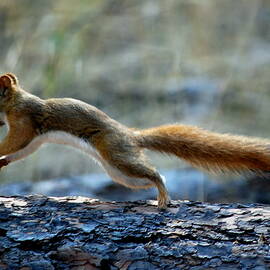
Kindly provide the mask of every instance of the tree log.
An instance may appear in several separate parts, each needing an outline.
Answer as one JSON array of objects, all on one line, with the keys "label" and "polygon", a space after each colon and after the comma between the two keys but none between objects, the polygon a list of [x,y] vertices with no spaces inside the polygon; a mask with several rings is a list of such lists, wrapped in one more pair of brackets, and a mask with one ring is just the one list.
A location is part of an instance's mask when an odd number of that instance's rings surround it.
[{"label": "tree log", "polygon": [[165,212],[157,209],[155,201],[121,202],[103,202],[82,197],[48,197],[36,196],[27,196],[0,197],[0,270],[57,269],[87,270],[98,269],[148,270],[157,269],[258,269],[270,269],[270,206],[255,204],[211,204],[198,202],[180,201],[173,201]]}]

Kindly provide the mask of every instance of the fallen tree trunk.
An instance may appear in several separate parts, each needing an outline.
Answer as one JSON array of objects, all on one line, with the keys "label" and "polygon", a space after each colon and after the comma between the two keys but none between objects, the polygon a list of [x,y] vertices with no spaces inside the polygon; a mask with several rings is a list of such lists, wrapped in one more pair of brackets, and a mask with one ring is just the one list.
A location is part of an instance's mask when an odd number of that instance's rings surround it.
[{"label": "fallen tree trunk", "polygon": [[9,269],[66,269],[127,269],[131,270],[140,269],[243,269],[269,269],[270,265],[270,207],[265,205],[251,204],[212,204],[174,200],[167,211],[159,211],[154,201],[125,203],[105,202],[79,197],[13,196],[11,197],[0,197],[0,270]]}]

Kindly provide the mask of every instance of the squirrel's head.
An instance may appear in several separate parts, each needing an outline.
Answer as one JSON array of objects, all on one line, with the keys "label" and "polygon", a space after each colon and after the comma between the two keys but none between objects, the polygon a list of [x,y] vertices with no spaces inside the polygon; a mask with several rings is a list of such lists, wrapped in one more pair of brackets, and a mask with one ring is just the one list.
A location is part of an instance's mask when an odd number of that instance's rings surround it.
[{"label": "squirrel's head", "polygon": [[6,74],[0,76],[0,111],[2,111],[6,106],[12,99],[12,98],[19,87],[19,83],[17,78],[14,74],[10,73],[6,73]]}]

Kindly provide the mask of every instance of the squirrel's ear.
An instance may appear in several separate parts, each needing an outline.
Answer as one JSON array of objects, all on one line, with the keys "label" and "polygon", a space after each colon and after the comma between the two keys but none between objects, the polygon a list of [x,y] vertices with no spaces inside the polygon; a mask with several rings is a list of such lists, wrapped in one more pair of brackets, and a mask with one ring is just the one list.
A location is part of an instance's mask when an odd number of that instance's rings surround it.
[{"label": "squirrel's ear", "polygon": [[13,84],[16,85],[20,84],[19,83],[19,82],[16,76],[12,73],[5,73],[7,74],[3,74],[9,77],[11,78],[9,79],[11,79]]},{"label": "squirrel's ear", "polygon": [[0,78],[0,96],[5,97],[10,90],[12,89],[12,86],[14,86],[18,84],[18,80],[17,80],[16,76],[10,73],[9,73],[2,75]]}]

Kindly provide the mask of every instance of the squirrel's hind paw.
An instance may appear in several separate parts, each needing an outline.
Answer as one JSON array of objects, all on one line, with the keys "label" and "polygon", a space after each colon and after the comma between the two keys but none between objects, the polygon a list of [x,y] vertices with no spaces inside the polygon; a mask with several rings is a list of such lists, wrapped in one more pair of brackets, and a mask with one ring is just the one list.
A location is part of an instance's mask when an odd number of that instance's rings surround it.
[{"label": "squirrel's hind paw", "polygon": [[170,202],[170,197],[168,196],[164,197],[158,196],[158,208],[162,210],[163,210],[167,209],[168,205]]}]

